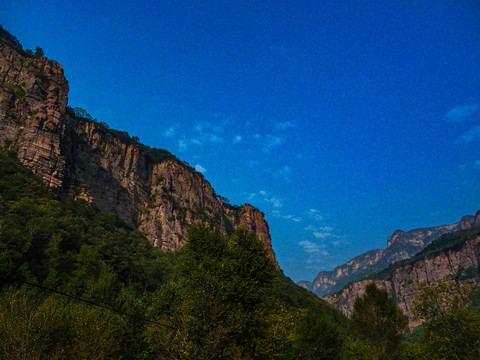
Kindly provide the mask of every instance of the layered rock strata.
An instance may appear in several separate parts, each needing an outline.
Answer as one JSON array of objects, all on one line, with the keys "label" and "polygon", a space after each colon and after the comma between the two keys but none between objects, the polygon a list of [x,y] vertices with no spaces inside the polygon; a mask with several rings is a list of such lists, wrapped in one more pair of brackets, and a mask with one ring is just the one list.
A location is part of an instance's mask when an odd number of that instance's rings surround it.
[{"label": "layered rock strata", "polygon": [[87,116],[80,116],[67,106],[69,88],[61,64],[43,57],[31,56],[0,39],[0,145],[8,145],[16,149],[21,162],[43,178],[50,187],[58,188],[61,193],[74,196],[96,204],[102,209],[115,213],[144,232],[151,242],[164,250],[176,249],[184,244],[188,224],[203,222],[229,235],[237,226],[244,225],[264,242],[272,260],[277,264],[272,248],[268,224],[264,218],[264,214],[251,205],[233,206],[217,195],[207,180],[186,163],[180,161],[167,151],[146,147],[123,132],[110,129],[106,125],[92,120]]}]

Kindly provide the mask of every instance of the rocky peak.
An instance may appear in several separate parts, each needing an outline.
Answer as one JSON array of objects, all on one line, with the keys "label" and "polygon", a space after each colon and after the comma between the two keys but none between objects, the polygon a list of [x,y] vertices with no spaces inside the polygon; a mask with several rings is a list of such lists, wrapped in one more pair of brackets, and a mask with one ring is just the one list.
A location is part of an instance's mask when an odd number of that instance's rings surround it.
[{"label": "rocky peak", "polygon": [[453,224],[427,228],[418,228],[406,232],[402,230],[395,230],[391,236],[387,237],[387,247],[384,249],[371,250],[352,259],[331,271],[322,271],[317,275],[312,283],[302,282],[303,286],[320,296],[324,296],[335,292],[341,289],[348,283],[358,280],[387,268],[391,264],[411,257],[420,251],[431,242],[444,234],[463,229],[467,229],[476,224],[480,224],[480,210],[474,217],[470,216],[465,216],[458,222]]},{"label": "rocky peak", "polygon": [[387,237],[387,248],[391,246],[397,239],[405,233],[403,230],[398,229],[394,231],[391,236]]},{"label": "rocky peak", "polygon": [[[373,282],[379,287],[385,288],[408,317],[410,327],[414,327],[420,324],[413,316],[411,310],[415,297],[420,295],[416,283],[424,281],[447,279],[454,279],[459,282],[469,282],[480,284],[479,268],[480,262],[480,228],[477,226],[467,230],[460,231],[457,239],[465,239],[460,242],[454,238],[450,246],[441,246],[435,249],[434,244],[428,248],[424,256],[422,252],[413,258],[400,263],[391,270],[389,269],[378,274],[354,282],[337,292],[323,297],[326,301],[334,305],[349,317],[352,313],[355,297],[363,294],[368,283]],[[477,235],[465,235],[467,231]]]}]

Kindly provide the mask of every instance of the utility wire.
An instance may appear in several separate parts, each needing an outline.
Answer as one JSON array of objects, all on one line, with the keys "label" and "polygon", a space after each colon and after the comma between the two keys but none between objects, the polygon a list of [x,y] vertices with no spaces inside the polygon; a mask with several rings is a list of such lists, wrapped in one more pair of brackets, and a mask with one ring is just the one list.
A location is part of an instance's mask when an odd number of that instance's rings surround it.
[{"label": "utility wire", "polygon": [[93,306],[105,309],[116,313],[122,315],[128,316],[142,322],[149,323],[156,325],[174,330],[176,330],[174,327],[164,324],[159,323],[154,321],[142,318],[133,314],[127,313],[123,311],[104,305],[69,294],[63,292],[56,289],[52,288],[36,283],[24,280],[11,278],[12,281],[23,283],[30,286],[35,287],[58,294],[87,304]]}]

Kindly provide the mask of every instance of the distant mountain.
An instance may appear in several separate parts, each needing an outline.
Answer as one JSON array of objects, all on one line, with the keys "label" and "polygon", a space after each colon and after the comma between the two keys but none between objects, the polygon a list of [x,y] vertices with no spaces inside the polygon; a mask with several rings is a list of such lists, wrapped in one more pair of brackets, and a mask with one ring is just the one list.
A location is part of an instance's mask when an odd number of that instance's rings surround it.
[{"label": "distant mountain", "polygon": [[396,230],[391,236],[387,238],[387,247],[384,249],[377,249],[369,251],[352,259],[345,264],[337,267],[332,271],[321,271],[312,282],[306,281],[301,281],[297,284],[302,286],[321,297],[335,292],[343,288],[346,284],[363,278],[381,271],[388,267],[389,265],[401,260],[408,259],[420,251],[434,240],[447,233],[469,228],[476,224],[480,224],[480,211],[474,216],[468,215],[463,217],[456,223],[449,225],[445,225],[434,227],[413,229],[407,232],[400,230]]},{"label": "distant mountain", "polygon": [[154,245],[164,250],[176,249],[184,245],[187,225],[201,222],[230,235],[236,227],[243,224],[264,242],[272,260],[277,263],[272,249],[269,228],[262,212],[248,204],[240,206],[230,205],[226,199],[217,195],[203,175],[165,150],[150,148],[140,143],[136,137],[130,137],[126,132],[110,129],[106,124],[97,122],[84,109],[67,107],[69,87],[60,64],[30,51],[23,51],[13,36],[4,30],[0,39],[0,145],[7,145],[15,149],[21,162],[43,178],[50,187],[58,189],[60,193],[93,202],[103,210],[118,214],[122,219],[140,229]]},{"label": "distant mountain", "polygon": [[423,250],[411,258],[396,263],[381,272],[351,283],[341,290],[333,294],[328,295],[322,298],[335,306],[347,316],[351,316],[355,296],[363,294],[367,284],[374,281],[378,287],[385,288],[398,305],[408,316],[410,327],[416,327],[420,323],[414,320],[411,311],[411,307],[414,299],[419,293],[416,282],[446,279],[454,279],[459,282],[472,282],[480,285],[480,231],[479,212],[476,213],[473,226],[466,229],[447,234],[432,242]]}]

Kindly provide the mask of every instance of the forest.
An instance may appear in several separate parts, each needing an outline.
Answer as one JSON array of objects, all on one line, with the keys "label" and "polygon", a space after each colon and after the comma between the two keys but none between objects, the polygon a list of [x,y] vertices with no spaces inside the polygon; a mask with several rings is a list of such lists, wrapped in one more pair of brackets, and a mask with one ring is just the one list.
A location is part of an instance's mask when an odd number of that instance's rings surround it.
[{"label": "forest", "polygon": [[177,252],[163,252],[149,244],[144,235],[115,215],[102,211],[84,201],[72,199],[46,188],[42,180],[21,164],[12,148],[5,146],[0,151],[0,357],[4,359],[304,359],[478,359],[480,355],[480,313],[476,289],[470,285],[461,285],[451,281],[418,284],[421,294],[416,302],[415,315],[426,322],[420,328],[410,331],[405,317],[385,290],[369,284],[364,295],[356,298],[352,318],[347,320],[341,313],[276,270],[263,245],[253,234],[240,226],[230,238],[205,225],[198,224],[189,228],[187,245]]}]

